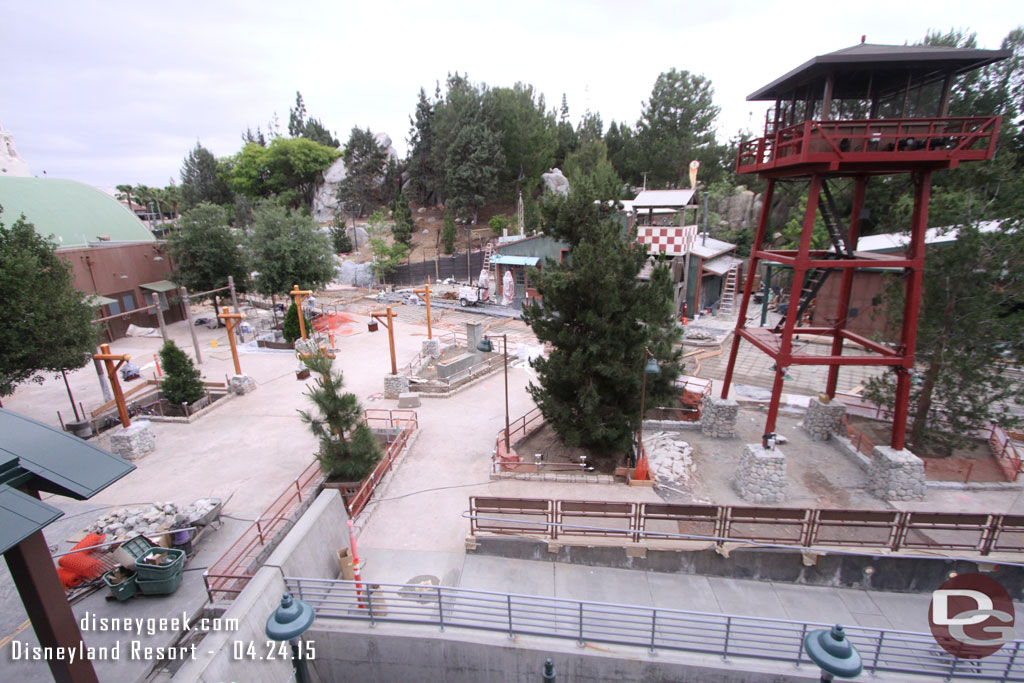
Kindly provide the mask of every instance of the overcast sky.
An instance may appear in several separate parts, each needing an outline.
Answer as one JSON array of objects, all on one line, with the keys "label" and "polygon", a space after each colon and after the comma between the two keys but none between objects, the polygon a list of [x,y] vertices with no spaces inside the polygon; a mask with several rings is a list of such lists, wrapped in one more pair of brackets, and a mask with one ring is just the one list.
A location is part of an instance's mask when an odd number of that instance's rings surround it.
[{"label": "overcast sky", "polygon": [[969,29],[977,33],[980,47],[995,49],[1010,30],[1024,21],[1020,6],[1008,1],[860,2],[856,3],[707,0],[701,2],[573,0],[490,2],[271,2],[248,1],[106,2],[7,0],[0,9],[0,125],[14,134],[17,148],[34,175],[75,179],[105,189],[121,183],[163,186],[178,178],[182,160],[198,140],[220,157],[236,153],[246,127],[266,126],[276,111],[284,134],[296,90],[302,91],[309,115],[318,117],[343,143],[353,125],[388,133],[402,156],[419,87],[432,94],[436,82],[455,70],[494,87],[530,83],[555,107],[565,92],[574,123],[588,108],[601,114],[606,125],[613,120],[635,123],[659,73],[674,67],[706,75],[714,85],[722,140],[741,128],[762,129],[764,105],[746,102],[744,96],[814,56],[856,44],[866,34],[868,42],[895,44],[919,41],[929,29]]}]

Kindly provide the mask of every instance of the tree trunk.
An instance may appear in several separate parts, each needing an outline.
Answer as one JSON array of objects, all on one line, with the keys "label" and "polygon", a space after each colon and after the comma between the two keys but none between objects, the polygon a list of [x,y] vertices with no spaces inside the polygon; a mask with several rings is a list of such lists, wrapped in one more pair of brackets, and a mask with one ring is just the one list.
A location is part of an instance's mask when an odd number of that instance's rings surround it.
[{"label": "tree trunk", "polygon": [[[916,447],[920,445],[927,423],[927,417],[932,405],[932,401],[936,380],[943,367],[942,359],[945,348],[945,341],[948,337],[953,325],[953,312],[955,308],[956,300],[952,292],[947,290],[948,299],[946,305],[942,332],[939,338],[943,340],[940,345],[938,352],[926,370],[911,428],[910,437],[910,443]],[[951,287],[953,283],[948,283]]]}]

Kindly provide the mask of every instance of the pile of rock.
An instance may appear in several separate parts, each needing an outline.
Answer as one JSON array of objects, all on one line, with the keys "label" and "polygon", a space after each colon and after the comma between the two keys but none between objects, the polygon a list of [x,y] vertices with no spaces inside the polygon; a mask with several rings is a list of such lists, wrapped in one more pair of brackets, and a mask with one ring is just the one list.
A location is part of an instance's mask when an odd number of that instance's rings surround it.
[{"label": "pile of rock", "polygon": [[107,535],[107,541],[129,538],[139,535],[149,535],[169,530],[176,525],[192,525],[214,510],[221,502],[217,498],[204,498],[187,505],[182,505],[171,502],[162,502],[154,503],[147,507],[125,508],[114,509],[98,519],[86,529],[87,532]]},{"label": "pile of rock", "polygon": [[659,431],[652,434],[645,434],[643,443],[647,454],[652,478],[663,481],[670,481],[681,484],[689,481],[693,471],[692,447],[687,442],[679,440],[679,433]]}]

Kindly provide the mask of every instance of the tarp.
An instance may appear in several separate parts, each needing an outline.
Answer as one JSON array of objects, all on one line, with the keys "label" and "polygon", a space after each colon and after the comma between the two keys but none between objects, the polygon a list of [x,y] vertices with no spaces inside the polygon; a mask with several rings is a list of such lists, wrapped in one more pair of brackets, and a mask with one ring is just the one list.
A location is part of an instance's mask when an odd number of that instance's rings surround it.
[{"label": "tarp", "polygon": [[155,282],[138,285],[142,289],[146,289],[152,291],[161,293],[170,291],[174,291],[178,289],[178,285],[168,280],[161,280]]}]

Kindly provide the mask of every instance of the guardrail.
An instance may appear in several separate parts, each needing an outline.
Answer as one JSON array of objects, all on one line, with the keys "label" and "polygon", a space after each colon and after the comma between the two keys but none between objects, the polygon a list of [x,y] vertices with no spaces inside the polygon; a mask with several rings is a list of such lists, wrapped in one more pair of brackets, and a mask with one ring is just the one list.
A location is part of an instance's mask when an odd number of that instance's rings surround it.
[{"label": "guardrail", "polygon": [[[589,642],[646,648],[651,652],[666,650],[784,662],[817,670],[803,648],[804,637],[811,631],[830,628],[832,624],[806,622],[596,602],[417,584],[361,584],[351,581],[286,577],[285,582],[290,593],[312,605],[318,619],[348,619],[374,626],[380,623],[400,623],[503,633],[512,638],[523,635],[574,640],[582,646]],[[861,655],[866,672],[904,673],[945,678],[956,676],[974,680],[1024,681],[1024,658],[1019,657],[1022,640],[1011,641],[997,652],[981,660],[960,660],[945,652],[930,634],[867,627],[844,626],[847,637]]]},{"label": "guardrail", "polygon": [[[211,603],[219,595],[230,599],[242,591],[261,563],[292,525],[304,508],[318,493],[325,480],[318,461],[314,459],[303,471],[234,543],[204,574],[204,580]],[[370,499],[382,479],[392,468],[395,460],[407,445],[410,437],[418,425],[416,411],[394,410],[365,410],[363,416],[364,422],[373,429],[382,431],[387,435],[388,445],[384,456],[370,475],[351,491],[342,490],[351,517],[356,518]]]},{"label": "guardrail", "polygon": [[409,410],[365,410],[364,415],[364,422],[373,429],[384,431],[389,442],[384,455],[371,473],[351,496],[345,496],[349,517],[354,520],[360,515],[376,489],[386,475],[393,467],[395,461],[407,446],[412,435],[418,427],[417,412]]},{"label": "guardrail", "polygon": [[[993,552],[1016,553],[1024,552],[1024,515],[883,510],[819,509],[592,501],[575,501],[472,496],[469,501],[470,534],[531,535],[554,539],[600,535],[635,543],[650,539],[671,542],[714,541],[718,546],[737,542],[803,548],[854,547],[879,548],[894,552],[911,549],[969,551],[985,557]],[[612,527],[600,524],[613,519]]]}]

